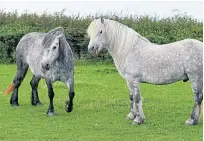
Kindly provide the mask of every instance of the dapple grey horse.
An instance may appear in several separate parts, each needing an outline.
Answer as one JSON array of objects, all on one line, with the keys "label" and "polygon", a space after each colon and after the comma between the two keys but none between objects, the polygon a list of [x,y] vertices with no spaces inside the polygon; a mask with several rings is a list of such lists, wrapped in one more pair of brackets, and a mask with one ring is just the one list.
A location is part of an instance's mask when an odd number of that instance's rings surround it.
[{"label": "dapple grey horse", "polygon": [[[184,123],[194,125],[198,124],[201,105],[203,97],[203,43],[197,40],[191,39],[187,39],[168,44],[159,45],[152,43],[147,39],[143,37],[132,29],[116,21],[100,18],[92,21],[87,30],[90,40],[88,47],[89,52],[96,55],[105,47],[113,58],[116,67],[120,74],[126,81],[129,89],[130,97],[130,112],[127,116],[127,119],[133,120],[133,124],[140,124],[144,122],[145,117],[143,112],[141,96],[140,95],[140,83],[149,83],[159,85],[163,85],[172,83],[181,80],[186,81],[190,80],[190,81],[194,95],[195,102],[193,110],[191,115],[189,119]],[[134,104],[136,107],[136,112],[133,110]]]},{"label": "dapple grey horse", "polygon": [[69,89],[69,99],[66,104],[66,111],[71,112],[73,108],[73,99],[75,94],[74,89],[74,63],[72,50],[67,42],[63,33],[63,28],[59,27],[52,30],[47,33],[41,33],[35,32],[24,35],[18,44],[16,50],[16,58],[17,70],[15,78],[14,77],[13,82],[6,91],[7,94],[13,91],[13,93],[10,100],[10,104],[15,106],[19,106],[18,99],[18,89],[22,82],[27,72],[29,67],[33,75],[32,79],[30,83],[32,89],[31,104],[33,105],[37,105],[41,104],[39,99],[37,90],[40,79],[43,78],[45,79],[48,90],[48,94],[50,101],[49,107],[47,113],[50,116],[55,115],[53,103],[54,93],[52,85],[55,81],[61,81],[65,83]]}]

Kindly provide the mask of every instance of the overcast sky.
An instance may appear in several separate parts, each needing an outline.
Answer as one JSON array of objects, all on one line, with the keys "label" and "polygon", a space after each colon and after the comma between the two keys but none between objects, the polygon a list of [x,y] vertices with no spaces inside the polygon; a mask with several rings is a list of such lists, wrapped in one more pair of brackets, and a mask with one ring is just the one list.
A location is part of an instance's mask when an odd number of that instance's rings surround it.
[{"label": "overcast sky", "polygon": [[[47,11],[49,13],[59,12],[63,10],[61,9],[66,9],[65,14],[67,15],[80,13],[80,15],[84,15],[98,13],[105,13],[109,12],[109,11],[118,13],[122,11],[123,11],[124,14],[136,14],[141,15],[145,14],[152,15],[156,14],[160,17],[164,17],[165,16],[167,17],[179,12],[180,13],[185,13],[190,16],[199,20],[203,20],[203,5],[202,1],[196,1],[198,2],[192,1],[168,1],[170,2],[164,1],[153,1],[145,2],[141,1],[129,2],[125,1],[125,2],[120,1],[118,2],[114,1],[110,2],[109,1],[99,2],[94,1],[84,2],[86,1],[78,2],[44,2],[27,2],[29,1],[19,2],[16,1],[12,2],[6,2],[0,1],[0,7],[1,11],[3,9],[7,11],[11,11],[18,10],[18,12],[22,13],[26,10],[29,12],[35,12],[39,14],[44,13],[42,12]],[[177,9],[175,13],[172,11],[176,9]]]}]

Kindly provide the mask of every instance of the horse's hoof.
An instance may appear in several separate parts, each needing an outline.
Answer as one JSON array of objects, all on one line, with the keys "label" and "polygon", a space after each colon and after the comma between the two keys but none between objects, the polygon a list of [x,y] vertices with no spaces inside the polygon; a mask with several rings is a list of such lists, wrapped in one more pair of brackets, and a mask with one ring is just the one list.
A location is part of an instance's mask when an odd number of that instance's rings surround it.
[{"label": "horse's hoof", "polygon": [[11,104],[12,107],[17,108],[19,107],[19,104]]},{"label": "horse's hoof", "polygon": [[132,124],[135,125],[139,125],[144,123],[144,119],[142,119],[142,118],[137,116],[133,121]]},{"label": "horse's hoof", "polygon": [[41,106],[43,104],[39,101],[37,102],[32,102],[31,104],[34,106]]},{"label": "horse's hoof", "polygon": [[42,106],[42,103],[41,102],[37,102],[35,106]]},{"label": "horse's hoof", "polygon": [[140,125],[142,123],[139,123],[134,121],[133,120],[132,125]]},{"label": "horse's hoof", "polygon": [[128,120],[134,120],[135,118],[134,114],[131,112],[130,112],[125,119]]},{"label": "horse's hoof", "polygon": [[191,118],[185,121],[185,125],[197,125],[199,123],[197,122],[196,122],[192,119]]},{"label": "horse's hoof", "polygon": [[65,107],[65,111],[68,112],[72,112],[73,108],[73,104],[70,104],[70,101],[67,101]]},{"label": "horse's hoof", "polygon": [[19,107],[19,103],[17,102],[14,102],[10,103],[12,107]]},{"label": "horse's hoof", "polygon": [[47,115],[50,116],[55,116],[57,114],[54,112],[48,112]]},{"label": "horse's hoof", "polygon": [[67,111],[65,112],[72,112],[73,108],[71,105],[71,107],[67,106],[69,107],[66,106],[65,110]]}]

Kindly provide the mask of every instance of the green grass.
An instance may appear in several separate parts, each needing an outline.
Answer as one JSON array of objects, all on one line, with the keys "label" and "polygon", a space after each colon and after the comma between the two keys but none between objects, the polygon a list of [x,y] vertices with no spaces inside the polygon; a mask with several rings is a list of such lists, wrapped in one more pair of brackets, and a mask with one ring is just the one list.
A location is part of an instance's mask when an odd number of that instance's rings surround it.
[{"label": "green grass", "polygon": [[127,87],[125,82],[119,75],[113,66],[114,65],[99,63],[77,63],[75,70],[75,87],[76,95],[74,101],[74,110],[70,113],[66,113],[64,109],[65,103],[68,97],[68,91],[65,85],[59,81],[54,84],[55,97],[54,102],[56,117],[49,117],[45,114],[47,110],[49,101],[47,94],[47,89],[44,80],[41,80],[39,87],[39,96],[43,105],[37,107],[31,106],[30,101],[31,89],[29,83],[31,76],[31,72],[28,73],[19,90],[19,100],[20,108],[12,108],[9,103],[10,98],[11,97],[3,94],[3,90],[8,87],[14,76],[16,69],[16,65],[0,65],[0,91],[0,140],[17,140],[21,141],[36,140],[40,141],[44,140],[97,141],[104,141],[102,140],[111,141],[167,141],[202,141],[203,125],[202,119],[197,126],[188,126],[184,125],[184,121],[189,117],[193,107],[193,96],[189,82],[186,83],[180,82],[164,86],[156,86],[148,84],[141,84],[141,94],[143,98],[143,107],[146,118],[144,125],[133,126],[130,121],[124,120],[129,111],[129,99]]}]

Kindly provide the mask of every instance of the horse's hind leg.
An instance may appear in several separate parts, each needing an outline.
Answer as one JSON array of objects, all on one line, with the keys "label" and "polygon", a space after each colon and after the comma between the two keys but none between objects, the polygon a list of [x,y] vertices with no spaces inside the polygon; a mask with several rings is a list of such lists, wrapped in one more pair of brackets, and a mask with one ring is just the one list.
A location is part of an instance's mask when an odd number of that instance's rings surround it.
[{"label": "horse's hind leg", "polygon": [[31,100],[31,104],[35,106],[37,105],[41,105],[41,103],[38,96],[38,90],[37,90],[39,82],[41,78],[34,75],[33,76],[30,82],[30,84],[32,89]]},{"label": "horse's hind leg", "polygon": [[13,93],[10,99],[10,104],[14,106],[18,106],[19,105],[18,100],[18,89],[22,82],[27,72],[29,66],[27,66],[29,65],[25,63],[20,60],[18,61],[17,59],[17,70],[15,78],[13,79],[14,89]]},{"label": "horse's hind leg", "polygon": [[191,115],[189,119],[187,120],[186,120],[185,124],[193,125],[197,125],[199,121],[199,117],[201,108],[201,104],[203,99],[203,80],[201,76],[200,78],[196,79],[190,79],[192,87],[192,88],[194,95],[194,99],[195,101],[193,110]]}]

